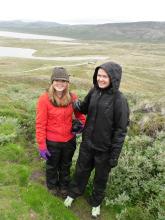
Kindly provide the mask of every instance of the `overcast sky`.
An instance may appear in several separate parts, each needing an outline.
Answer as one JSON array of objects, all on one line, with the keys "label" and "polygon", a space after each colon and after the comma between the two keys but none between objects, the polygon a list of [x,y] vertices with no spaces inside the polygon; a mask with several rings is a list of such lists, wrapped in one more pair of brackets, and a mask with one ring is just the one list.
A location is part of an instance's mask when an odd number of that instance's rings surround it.
[{"label": "overcast sky", "polygon": [[119,22],[142,21],[165,21],[165,0],[0,0],[0,20],[19,20],[17,19],[26,20],[30,20],[52,21],[60,23],[73,24],[92,24],[114,22]]}]

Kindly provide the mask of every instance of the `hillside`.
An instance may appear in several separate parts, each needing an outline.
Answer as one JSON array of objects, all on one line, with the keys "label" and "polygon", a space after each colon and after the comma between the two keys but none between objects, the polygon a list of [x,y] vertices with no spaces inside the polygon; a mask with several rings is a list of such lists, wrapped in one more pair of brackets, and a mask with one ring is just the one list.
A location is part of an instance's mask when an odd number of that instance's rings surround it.
[{"label": "hillside", "polygon": [[[4,56],[0,56],[0,165],[3,169],[0,169],[0,219],[9,220],[91,220],[91,207],[87,202],[92,190],[92,174],[83,196],[77,199],[70,210],[64,207],[62,198],[51,195],[45,186],[45,161],[39,158],[38,147],[35,141],[35,119],[36,105],[39,95],[43,93],[49,85],[51,72],[54,66],[64,66],[70,74],[70,90],[75,92],[81,100],[92,86],[92,78],[95,67],[109,60],[119,63],[123,69],[123,75],[120,89],[127,97],[129,103],[131,120],[126,139],[117,167],[112,170],[107,186],[106,197],[102,205],[100,220],[165,220],[165,214],[165,145],[165,43],[128,42],[110,41],[83,41],[69,42],[38,39],[25,39],[0,37],[1,52],[4,47],[20,48],[25,49],[30,48],[36,51],[33,59]],[[33,23],[33,32],[39,33],[39,27],[44,34],[49,35],[45,28],[51,31],[57,28],[75,28],[79,26],[73,26],[39,22]],[[2,24],[9,30],[24,32],[29,32],[28,29],[32,24],[18,21],[14,23]],[[81,141],[81,136],[77,136],[77,147],[73,159],[71,174],[73,175]],[[57,60],[51,60],[50,57],[62,57]],[[38,57],[50,59],[34,59]],[[75,57],[85,58],[79,60]],[[96,54],[98,58],[93,58]],[[105,60],[100,59],[104,56]],[[69,58],[64,60],[61,58]]]},{"label": "hillside", "polygon": [[0,21],[0,30],[21,32],[28,33],[42,34],[49,35],[62,36],[74,38],[84,40],[103,40],[120,41],[153,42],[165,42],[165,22],[143,22],[121,23],[111,23],[95,25],[69,25],[65,24],[65,25],[54,22],[34,22],[12,21],[8,21],[4,22]]}]

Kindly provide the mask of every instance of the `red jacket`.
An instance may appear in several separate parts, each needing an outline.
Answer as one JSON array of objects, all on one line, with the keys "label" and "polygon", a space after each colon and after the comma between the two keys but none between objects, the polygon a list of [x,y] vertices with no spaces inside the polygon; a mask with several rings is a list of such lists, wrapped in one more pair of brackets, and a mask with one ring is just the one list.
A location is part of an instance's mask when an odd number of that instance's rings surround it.
[{"label": "red jacket", "polygon": [[[80,120],[84,125],[86,120],[84,115],[78,112],[74,112],[72,105],[72,104],[67,105],[69,106],[63,107],[57,107],[52,104],[49,99],[47,93],[45,93],[39,97],[37,105],[36,114],[36,139],[40,150],[43,150],[47,148],[46,144],[46,140],[48,140],[58,142],[67,142],[75,136],[71,133],[72,125],[72,121],[73,111],[74,113],[76,118]],[[72,94],[72,100],[76,100],[77,98],[78,97],[74,94]]]}]

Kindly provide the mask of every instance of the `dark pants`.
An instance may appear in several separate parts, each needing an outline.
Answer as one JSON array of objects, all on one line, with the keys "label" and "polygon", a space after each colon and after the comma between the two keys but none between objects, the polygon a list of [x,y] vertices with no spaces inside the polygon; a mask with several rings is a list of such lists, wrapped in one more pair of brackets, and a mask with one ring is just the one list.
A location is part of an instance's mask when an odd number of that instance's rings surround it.
[{"label": "dark pants", "polygon": [[73,180],[70,184],[69,191],[69,195],[73,198],[75,198],[83,194],[84,191],[89,179],[92,170],[95,169],[95,173],[93,183],[93,189],[91,197],[90,202],[93,207],[95,207],[101,204],[102,200],[104,199],[106,186],[108,179],[110,170],[111,170],[109,163],[110,153],[108,152],[102,152],[91,148],[84,143],[82,143],[80,149],[80,151],[76,166],[76,168]]},{"label": "dark pants", "polygon": [[47,147],[51,155],[47,161],[46,162],[46,180],[47,186],[49,189],[53,189],[57,187],[59,187],[62,189],[67,189],[70,179],[70,169],[72,162],[72,158],[76,148],[76,139],[74,138],[68,142],[64,143],[58,142],[47,141]]}]

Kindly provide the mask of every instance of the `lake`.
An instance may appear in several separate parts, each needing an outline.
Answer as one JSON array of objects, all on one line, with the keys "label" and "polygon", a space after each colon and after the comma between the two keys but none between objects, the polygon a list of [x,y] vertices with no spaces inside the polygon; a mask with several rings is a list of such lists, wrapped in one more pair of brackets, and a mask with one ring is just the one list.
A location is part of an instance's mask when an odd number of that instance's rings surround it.
[{"label": "lake", "polygon": [[[61,57],[37,57],[33,55],[36,51],[36,50],[29,48],[23,48],[5,47],[0,47],[0,57],[6,57],[25,58],[29,59],[46,60],[63,61],[67,61],[94,60],[104,60],[108,58],[108,57],[96,55],[97,56],[92,55],[85,56],[81,56]],[[42,40],[40,39],[47,40],[51,40],[50,43],[61,44],[67,44],[65,45],[71,44],[75,45],[82,44],[81,42],[77,42],[75,39],[62,37],[52,36],[45,35],[29,34],[13,32],[4,31],[0,31],[0,36],[2,37],[6,37],[24,39],[37,39]]]},{"label": "lake", "polygon": [[0,57],[7,57],[24,58],[33,59],[42,60],[46,60],[63,61],[72,61],[89,60],[104,60],[108,58],[109,57],[103,56],[92,56],[94,55],[88,56],[80,56],[62,57],[36,57],[32,55],[36,52],[36,50],[27,48],[26,49],[24,48],[5,47],[0,47]]},{"label": "lake", "polygon": [[24,39],[32,39],[47,40],[62,41],[73,41],[76,39],[62,37],[54,36],[43,35],[31,34],[24,33],[12,32],[4,31],[0,31],[0,36],[3,37],[15,38]]}]

